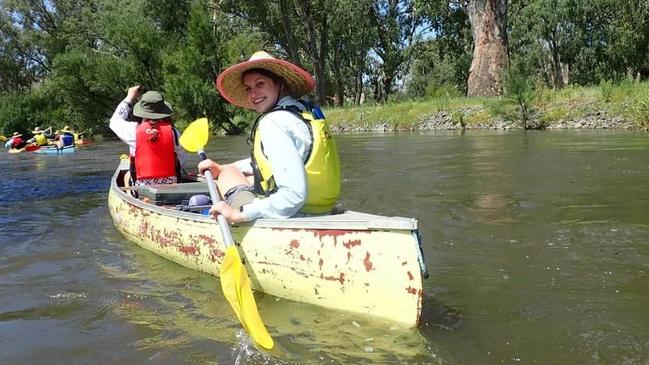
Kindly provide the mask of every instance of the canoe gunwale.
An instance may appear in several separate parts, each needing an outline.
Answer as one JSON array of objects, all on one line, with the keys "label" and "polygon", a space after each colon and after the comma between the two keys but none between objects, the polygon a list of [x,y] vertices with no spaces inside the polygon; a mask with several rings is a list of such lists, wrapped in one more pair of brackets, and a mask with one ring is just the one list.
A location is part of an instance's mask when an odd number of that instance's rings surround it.
[{"label": "canoe gunwale", "polygon": [[[247,226],[259,228],[330,229],[369,230],[398,230],[417,231],[418,223],[415,218],[392,217],[382,216],[346,210],[344,213],[332,215],[323,215],[304,217],[296,217],[285,219],[258,219],[252,222],[241,223],[234,226]],[[150,210],[162,214],[200,222],[215,222],[211,217],[196,213],[177,210],[144,202],[134,197],[116,184],[117,178],[121,171],[128,170],[128,161],[125,168],[123,164],[117,169],[111,181],[111,188],[123,199],[143,209]]]}]

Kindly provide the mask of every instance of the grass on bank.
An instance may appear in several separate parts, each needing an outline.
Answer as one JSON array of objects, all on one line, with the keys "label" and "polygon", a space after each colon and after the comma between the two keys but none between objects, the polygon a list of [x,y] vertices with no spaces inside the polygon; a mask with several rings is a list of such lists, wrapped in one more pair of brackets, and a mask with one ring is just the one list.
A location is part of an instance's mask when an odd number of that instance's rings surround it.
[{"label": "grass on bank", "polygon": [[559,90],[544,88],[521,88],[515,93],[499,97],[487,98],[434,98],[429,100],[392,102],[382,105],[369,105],[338,108],[326,108],[325,113],[329,122],[335,127],[345,127],[351,129],[367,130],[382,126],[390,130],[404,130],[413,129],[423,121],[443,111],[454,120],[469,127],[478,123],[487,123],[502,121],[522,124],[524,128],[543,128],[552,123],[575,120],[598,112],[609,118],[621,117],[645,130],[649,130],[649,82],[624,81],[617,84],[603,82],[597,86],[568,86]]}]

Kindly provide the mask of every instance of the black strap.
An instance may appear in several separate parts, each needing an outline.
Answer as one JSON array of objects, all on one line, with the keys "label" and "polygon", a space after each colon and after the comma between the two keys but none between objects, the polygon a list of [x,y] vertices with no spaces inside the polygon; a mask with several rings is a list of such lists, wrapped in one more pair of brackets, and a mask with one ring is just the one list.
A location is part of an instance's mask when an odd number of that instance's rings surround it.
[{"label": "black strap", "polygon": [[[310,122],[302,116],[302,109],[301,109],[295,105],[284,105],[278,106],[277,104],[274,108],[267,112],[262,114],[258,117],[256,119],[251,130],[251,134],[247,141],[251,148],[251,156],[255,155],[254,154],[254,140],[259,121],[263,117],[273,112],[278,111],[288,111],[292,113],[301,119],[307,126],[312,142],[311,146],[308,151],[304,161],[305,165],[309,159],[313,148],[314,141],[314,137],[312,127]],[[303,105],[307,111],[311,111],[313,107],[312,104],[301,99],[298,99],[297,102]],[[263,151],[263,143],[262,145],[262,153]],[[253,169],[255,167],[253,163]]]}]

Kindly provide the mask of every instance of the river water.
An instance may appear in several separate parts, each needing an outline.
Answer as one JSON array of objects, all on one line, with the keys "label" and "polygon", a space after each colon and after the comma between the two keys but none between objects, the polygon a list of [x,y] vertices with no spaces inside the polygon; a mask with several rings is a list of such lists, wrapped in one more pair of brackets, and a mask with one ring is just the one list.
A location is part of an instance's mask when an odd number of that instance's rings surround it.
[{"label": "river water", "polygon": [[[263,353],[251,346],[223,296],[216,278],[178,266],[127,241],[114,229],[106,204],[109,179],[125,146],[117,142],[104,142],[82,148],[74,155],[1,154],[0,166],[0,364],[379,364],[649,364],[649,193],[649,139],[646,134],[623,131],[568,131],[514,132],[473,131],[420,134],[343,135],[337,137],[342,162],[343,202],[348,209],[418,218],[430,277],[425,282],[424,314],[420,328],[408,329],[392,323],[292,302],[257,293],[258,304],[277,346],[272,352]],[[207,150],[211,157],[229,161],[246,153],[244,137],[213,137]]]}]

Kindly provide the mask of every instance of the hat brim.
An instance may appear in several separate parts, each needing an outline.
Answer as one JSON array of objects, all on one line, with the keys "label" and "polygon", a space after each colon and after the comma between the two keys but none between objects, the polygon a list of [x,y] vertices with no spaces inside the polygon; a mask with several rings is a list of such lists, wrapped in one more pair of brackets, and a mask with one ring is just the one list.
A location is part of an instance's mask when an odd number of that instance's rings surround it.
[{"label": "hat brim", "polygon": [[171,106],[167,101],[164,101],[164,107],[158,112],[151,112],[144,110],[140,100],[133,108],[133,114],[134,116],[146,119],[153,119],[151,120],[169,118],[173,113]]},{"label": "hat brim", "polygon": [[37,130],[33,130],[32,133],[35,134],[40,134],[44,132],[42,130],[38,130],[37,132]]},{"label": "hat brim", "polygon": [[254,109],[247,97],[242,79],[243,74],[247,71],[253,69],[263,69],[271,72],[282,78],[289,93],[293,96],[299,98],[313,90],[315,86],[315,81],[309,73],[301,68],[287,61],[272,58],[274,59],[263,59],[251,60],[239,63],[228,68],[219,74],[216,80],[216,85],[220,95],[233,105],[249,109]]}]

